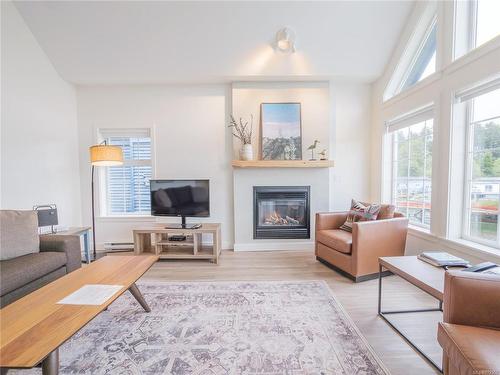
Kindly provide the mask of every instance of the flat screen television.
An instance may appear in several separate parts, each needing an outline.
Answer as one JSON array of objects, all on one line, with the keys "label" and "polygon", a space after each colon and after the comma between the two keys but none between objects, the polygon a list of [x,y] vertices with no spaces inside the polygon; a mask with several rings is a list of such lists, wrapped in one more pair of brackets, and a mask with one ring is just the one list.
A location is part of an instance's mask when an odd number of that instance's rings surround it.
[{"label": "flat screen television", "polygon": [[186,228],[186,217],[210,217],[209,180],[165,180],[155,179],[150,181],[151,213],[154,216],[177,216],[182,218],[182,223],[181,227]]}]

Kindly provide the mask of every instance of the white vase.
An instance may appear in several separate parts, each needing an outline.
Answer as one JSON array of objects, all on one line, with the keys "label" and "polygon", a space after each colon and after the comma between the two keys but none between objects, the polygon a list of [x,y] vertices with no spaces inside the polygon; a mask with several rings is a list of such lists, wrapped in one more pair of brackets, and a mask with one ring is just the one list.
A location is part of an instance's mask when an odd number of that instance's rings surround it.
[{"label": "white vase", "polygon": [[253,149],[251,144],[243,144],[240,150],[240,159],[245,161],[252,160],[253,160]]}]

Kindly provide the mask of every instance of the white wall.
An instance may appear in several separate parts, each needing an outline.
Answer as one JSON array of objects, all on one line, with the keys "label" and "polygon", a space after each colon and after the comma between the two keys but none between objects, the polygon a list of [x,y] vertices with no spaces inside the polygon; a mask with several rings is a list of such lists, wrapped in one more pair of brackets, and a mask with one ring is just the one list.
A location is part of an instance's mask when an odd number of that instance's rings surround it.
[{"label": "white wall", "polygon": [[[262,101],[300,101],[304,103],[302,107],[303,127],[303,158],[308,159],[311,155],[306,149],[316,138],[322,142],[317,149],[328,148],[328,158],[335,161],[335,167],[330,169],[329,202],[329,210],[345,210],[349,208],[352,198],[369,201],[371,194],[370,185],[371,179],[371,84],[342,81],[324,82],[238,83],[233,85],[233,113],[236,118],[242,117],[248,119],[251,113],[254,114],[254,154],[258,156],[258,142],[259,106]],[[233,156],[238,157],[239,142],[233,142]]]},{"label": "white wall", "polygon": [[[302,159],[308,160],[311,156],[307,148],[316,139],[320,141],[317,152],[325,148],[330,151],[330,132],[333,131],[331,121],[333,108],[330,99],[330,87],[328,82],[249,82],[232,84],[232,112],[236,119],[242,117],[247,120],[252,113],[254,117],[254,130],[253,145],[255,158],[259,158],[260,129],[259,122],[262,103],[296,102],[301,104]],[[330,194],[329,169],[241,169],[235,168],[233,173],[234,183],[234,204],[235,230],[235,250],[270,250],[279,249],[283,250],[312,248],[313,232],[310,240],[253,240],[253,186],[311,186],[311,224],[314,229],[314,213],[322,211],[327,211],[329,207]],[[238,159],[238,151],[241,144],[239,140],[234,139],[233,156]]]},{"label": "white wall", "polygon": [[429,233],[416,230],[410,230],[407,250],[407,254],[415,254],[426,249],[440,249],[469,259],[473,261],[482,260],[500,261],[500,251],[461,242],[459,238],[452,238],[448,218],[450,201],[448,197],[455,192],[450,182],[451,168],[450,155],[452,148],[452,98],[454,92],[500,72],[500,36],[458,60],[452,61],[453,2],[439,2],[437,14],[438,29],[437,62],[436,72],[408,90],[383,103],[382,99],[385,88],[406,46],[408,40],[424,9],[425,3],[418,3],[408,22],[397,47],[382,77],[372,85],[372,121],[371,190],[372,200],[379,200],[388,196],[384,188],[384,171],[382,167],[384,156],[383,142],[385,121],[423,106],[429,103],[434,103],[434,124],[432,194],[432,206],[431,227]]},{"label": "white wall", "polygon": [[81,212],[77,132],[76,101],[74,88],[60,77],[11,2],[1,2],[1,71],[2,75],[1,96],[2,111],[1,118],[1,208],[6,209],[31,209],[34,204],[56,203],[58,207],[60,225],[64,226],[79,225],[81,220]]},{"label": "white wall", "polygon": [[[234,169],[234,216],[237,218],[235,222],[235,242],[234,251],[294,250],[314,249],[314,241],[315,213],[328,211],[329,189],[328,169],[291,168],[275,169]],[[253,239],[253,186],[310,186],[310,214],[311,235],[310,239]]]},{"label": "white wall", "polygon": [[[331,114],[329,95],[329,82],[239,82],[232,85],[232,113],[237,120],[241,117],[245,120],[249,120],[251,113],[254,118],[253,145],[255,159],[260,157],[259,153],[260,131],[260,107],[262,103],[296,102],[301,104],[302,159],[308,159],[312,156],[306,149],[316,139],[320,141],[317,152],[324,148],[329,150]],[[237,159],[241,141],[235,139],[233,143],[233,156]]]},{"label": "white wall", "polygon": [[370,183],[371,179],[370,162],[371,138],[371,86],[367,84],[353,83],[336,83],[331,86],[333,113],[333,126],[331,146],[331,154],[336,166],[331,171],[331,190],[330,209],[334,211],[343,211],[349,209],[352,198],[364,201],[370,201]]},{"label": "white wall", "polygon": [[[300,182],[315,185],[317,180],[321,180],[321,184],[313,190],[315,203],[312,211],[348,208],[351,198],[366,199],[369,194],[370,85],[356,83],[313,82],[305,83],[280,83],[234,83],[233,90],[226,84],[203,85],[83,86],[77,88],[80,163],[81,169],[82,213],[85,223],[90,224],[90,172],[88,147],[96,142],[99,128],[134,128],[147,127],[153,130],[155,153],[155,178],[211,178],[211,217],[203,220],[222,223],[223,248],[233,248],[234,234],[233,204],[242,198],[233,195],[233,172],[231,161],[236,155],[238,145],[232,140],[228,127],[228,116],[232,107],[235,116],[247,116],[252,112],[255,117],[254,127],[259,127],[260,102],[291,100],[303,102],[304,159],[309,157],[305,150],[316,137],[322,142],[322,147],[329,148],[336,164],[336,168],[315,171],[301,176],[294,172]],[[168,219],[142,218],[105,218],[98,218],[96,231],[98,248],[105,242],[112,241],[132,241],[132,229],[144,223]],[[293,179],[288,172],[277,171],[291,184]],[[233,171],[244,174],[250,171]],[[247,203],[251,204],[251,194]],[[241,225],[246,225],[240,217]],[[250,222],[248,231],[252,230]]]},{"label": "white wall", "polygon": [[[232,144],[227,125],[228,107],[230,98],[229,85],[153,86],[77,87],[81,174],[82,206],[84,222],[90,224],[90,171],[88,147],[96,142],[99,128],[151,128],[154,139],[155,178],[209,178],[211,185],[211,218],[196,220],[222,223],[223,248],[233,248],[232,170],[230,164],[232,157]],[[102,249],[102,243],[110,241],[132,241],[132,229],[145,221],[168,221],[178,222],[180,218],[98,218],[96,231],[97,247]]]}]

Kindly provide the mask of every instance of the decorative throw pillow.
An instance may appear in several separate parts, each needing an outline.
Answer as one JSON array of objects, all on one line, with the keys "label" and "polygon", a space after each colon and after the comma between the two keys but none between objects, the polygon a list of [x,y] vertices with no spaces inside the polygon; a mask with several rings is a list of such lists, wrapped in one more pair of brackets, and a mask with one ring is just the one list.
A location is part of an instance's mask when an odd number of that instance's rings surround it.
[{"label": "decorative throw pillow", "polygon": [[39,253],[38,217],[36,211],[28,210],[0,210],[0,260],[6,260],[33,253]]},{"label": "decorative throw pillow", "polygon": [[[377,217],[377,220],[381,220],[390,219],[394,218],[394,213],[396,208],[394,205],[390,204],[380,204],[380,209],[379,213]],[[365,206],[369,206],[370,204],[371,203],[360,202],[361,204]]]},{"label": "decorative throw pillow", "polygon": [[390,219],[394,218],[394,213],[396,208],[394,205],[388,204],[382,204],[381,207],[380,211],[377,217],[377,220],[381,220]]},{"label": "decorative throw pillow", "polygon": [[353,199],[352,198],[351,208],[348,214],[346,222],[339,228],[348,232],[352,232],[352,224],[356,222],[376,220],[381,208],[379,204],[366,205]]}]

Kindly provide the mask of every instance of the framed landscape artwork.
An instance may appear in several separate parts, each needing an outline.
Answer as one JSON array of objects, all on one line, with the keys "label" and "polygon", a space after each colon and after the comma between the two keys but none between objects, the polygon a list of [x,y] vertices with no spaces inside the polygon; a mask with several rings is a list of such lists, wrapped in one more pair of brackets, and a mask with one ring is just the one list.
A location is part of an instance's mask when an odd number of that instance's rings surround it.
[{"label": "framed landscape artwork", "polygon": [[302,160],[301,122],[301,103],[261,103],[261,160]]}]

